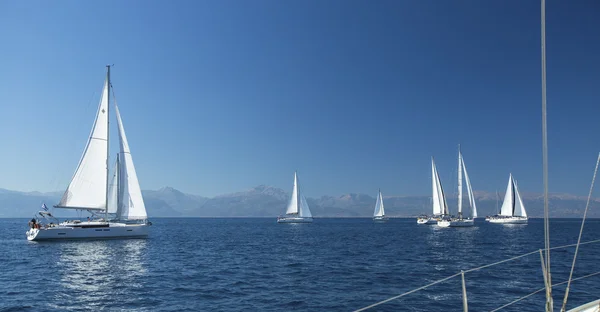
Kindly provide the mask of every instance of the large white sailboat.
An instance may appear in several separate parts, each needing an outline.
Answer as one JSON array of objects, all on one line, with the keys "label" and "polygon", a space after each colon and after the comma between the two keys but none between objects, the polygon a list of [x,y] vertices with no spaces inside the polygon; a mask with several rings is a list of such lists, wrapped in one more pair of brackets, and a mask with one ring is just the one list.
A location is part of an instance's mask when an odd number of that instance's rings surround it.
[{"label": "large white sailboat", "polygon": [[375,206],[373,220],[379,222],[386,221],[390,219],[385,215],[383,200],[381,191],[379,189],[378,195]]},{"label": "large white sailboat", "polygon": [[[474,225],[474,220],[477,216],[477,210],[475,200],[470,181],[462,155],[459,144],[458,165],[458,216],[455,218],[445,218],[437,222],[440,227],[469,227]],[[471,218],[465,217],[462,211],[462,202],[463,198],[462,185],[462,177],[464,171],[465,180],[467,187],[468,196],[471,213]]]},{"label": "large white sailboat", "polygon": [[148,221],[144,202],[118,107],[114,104],[119,134],[120,149],[116,162],[112,183],[109,184],[109,125],[110,91],[112,86],[110,82],[110,66],[107,66],[107,72],[99,106],[90,136],[74,175],[59,203],[53,207],[64,209],[73,209],[81,211],[87,211],[92,215],[86,221],[74,220],[60,222],[47,211],[40,211],[39,215],[44,219],[30,221],[30,228],[26,233],[27,239],[31,241],[65,239],[113,238],[138,237],[146,237],[148,233],[148,226],[152,224]]},{"label": "large white sailboat", "polygon": [[292,195],[285,214],[284,216],[279,216],[277,220],[278,223],[311,223],[313,219],[307,202],[299,187],[298,182],[297,171],[294,174],[294,182],[293,186]]},{"label": "large white sailboat", "polygon": [[424,215],[417,218],[417,224],[426,224],[430,225],[437,224],[439,220],[443,217],[448,215],[448,207],[441,183],[436,167],[433,157],[432,158],[432,199],[433,215],[431,216]]},{"label": "large white sailboat", "polygon": [[510,174],[508,184],[503,203],[500,210],[500,215],[490,217],[489,222],[492,223],[515,224],[526,224],[528,220],[527,214],[521,197],[518,188],[516,181],[513,178],[512,174]]}]

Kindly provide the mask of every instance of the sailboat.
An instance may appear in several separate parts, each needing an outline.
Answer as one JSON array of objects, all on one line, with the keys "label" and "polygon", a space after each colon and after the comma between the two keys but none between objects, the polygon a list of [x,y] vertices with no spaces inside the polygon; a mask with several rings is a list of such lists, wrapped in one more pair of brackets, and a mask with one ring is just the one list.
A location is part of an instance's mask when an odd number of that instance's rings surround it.
[{"label": "sailboat", "polygon": [[[470,181],[462,155],[459,144],[458,163],[458,214],[457,218],[445,218],[437,222],[440,227],[468,227],[474,225],[474,220],[477,216],[477,210],[474,197]],[[467,190],[468,194],[469,204],[472,213],[471,218],[465,218],[462,211],[462,202],[463,198],[462,187],[462,177],[464,171],[465,181],[467,185]]]},{"label": "sailboat", "polygon": [[91,133],[74,175],[59,203],[53,207],[63,209],[74,209],[80,211],[87,211],[92,215],[86,221],[72,220],[60,222],[49,213],[41,210],[39,215],[46,220],[31,220],[32,226],[26,233],[27,239],[31,241],[63,239],[146,237],[150,223],[147,219],[147,213],[122,121],[116,102],[114,106],[119,133],[120,150],[117,157],[112,181],[109,185],[109,123],[110,91],[112,86],[110,82],[110,66],[107,66],[106,77],[98,109]]},{"label": "sailboat", "polygon": [[278,223],[311,223],[313,220],[308,204],[304,196],[301,192],[298,183],[297,171],[294,174],[294,182],[293,186],[292,195],[285,214],[284,216],[279,216],[277,220]]},{"label": "sailboat", "polygon": [[417,218],[417,224],[437,224],[443,217],[448,215],[448,206],[444,194],[440,179],[436,167],[433,157],[432,158],[432,200],[433,214],[432,216],[422,215]]},{"label": "sailboat", "polygon": [[381,191],[379,189],[378,195],[375,206],[373,220],[376,221],[385,221],[389,220],[389,218],[385,216],[383,200]]},{"label": "sailboat", "polygon": [[506,192],[503,203],[500,210],[500,215],[490,217],[489,222],[492,223],[515,224],[526,224],[528,220],[527,214],[521,197],[518,188],[517,184],[512,175],[510,173]]}]

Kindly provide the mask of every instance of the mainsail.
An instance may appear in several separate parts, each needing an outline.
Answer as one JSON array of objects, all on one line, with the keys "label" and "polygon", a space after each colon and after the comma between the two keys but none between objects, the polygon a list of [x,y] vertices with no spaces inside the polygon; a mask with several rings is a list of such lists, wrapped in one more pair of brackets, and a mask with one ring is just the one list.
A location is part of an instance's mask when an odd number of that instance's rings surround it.
[{"label": "mainsail", "polygon": [[63,208],[67,208],[97,210],[105,210],[107,203],[108,155],[108,140],[109,130],[108,126],[109,116],[109,82],[108,77],[105,81],[99,106],[91,133],[77,168],[68,187],[62,197],[59,203],[54,207]]},{"label": "mainsail", "polygon": [[[474,195],[470,181],[464,160],[459,150],[459,177],[461,177],[461,172],[464,172],[465,182],[466,182],[469,201],[469,205],[471,209],[472,214],[472,218],[477,218],[477,210]],[[461,178],[459,178],[459,209],[462,204],[462,187]],[[460,170],[462,166],[462,171]]]},{"label": "mainsail", "polygon": [[514,187],[512,174],[510,174],[508,183],[500,213],[500,215],[505,216],[513,216],[514,198]]},{"label": "mainsail", "polygon": [[120,178],[118,183],[119,187],[119,211],[120,219],[131,220],[142,220],[147,219],[147,215],[139,183],[133,162],[121,117],[117,106],[115,104],[117,120],[119,131],[120,151],[119,158],[121,162],[119,164],[119,174]]},{"label": "mainsail", "polygon": [[298,199],[298,191],[297,178],[297,174],[295,171],[294,176],[294,180],[292,194],[291,198],[286,211],[286,214],[297,214],[299,213],[299,209],[298,204],[299,204]]},{"label": "mainsail", "polygon": [[383,202],[382,195],[381,191],[379,191],[375,206],[374,213],[374,217],[380,217],[384,216],[384,207]]},{"label": "mainsail", "polygon": [[448,215],[448,210],[447,203],[444,195],[443,190],[439,176],[433,158],[432,159],[432,191],[433,213],[435,215]]}]

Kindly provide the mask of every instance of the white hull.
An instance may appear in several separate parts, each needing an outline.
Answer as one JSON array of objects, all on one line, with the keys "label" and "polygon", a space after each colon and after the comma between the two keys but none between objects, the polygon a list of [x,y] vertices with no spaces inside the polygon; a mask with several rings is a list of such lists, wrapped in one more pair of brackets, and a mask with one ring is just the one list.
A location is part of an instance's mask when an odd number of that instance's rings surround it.
[{"label": "white hull", "polygon": [[29,241],[52,240],[77,239],[94,239],[117,238],[142,238],[148,236],[148,229],[149,225],[143,224],[108,223],[108,227],[89,227],[89,228],[78,226],[61,225],[38,229],[31,229],[25,233]]},{"label": "white hull", "polygon": [[377,217],[373,217],[373,221],[378,222],[384,222],[389,220],[389,218],[385,216],[375,216]]},{"label": "white hull", "polygon": [[596,300],[569,310],[566,312],[596,312],[600,310],[600,300]]},{"label": "white hull", "polygon": [[433,225],[437,224],[438,222],[438,218],[418,218],[417,221],[418,224]]},{"label": "white hull", "polygon": [[280,217],[277,219],[277,223],[311,223],[313,222],[313,218],[297,217]]},{"label": "white hull", "polygon": [[491,218],[487,221],[491,223],[508,224],[527,224],[528,222],[528,218],[526,217],[501,217],[499,218]]},{"label": "white hull", "polygon": [[443,227],[471,227],[475,224],[473,219],[463,219],[459,220],[457,219],[455,220],[441,220],[437,222],[438,226]]}]

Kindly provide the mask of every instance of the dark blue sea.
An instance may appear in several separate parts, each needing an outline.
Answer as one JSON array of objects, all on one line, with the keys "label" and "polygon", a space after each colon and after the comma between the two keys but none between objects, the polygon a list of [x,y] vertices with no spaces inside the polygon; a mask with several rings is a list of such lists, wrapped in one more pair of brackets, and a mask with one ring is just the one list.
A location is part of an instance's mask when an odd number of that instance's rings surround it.
[{"label": "dark blue sea", "polygon": [[[0,219],[0,311],[289,311],[351,311],[451,275],[457,272],[543,248],[543,220],[531,219],[528,225],[496,225],[478,219],[474,228],[442,228],[416,224],[415,219],[393,219],[384,224],[375,224],[369,219],[317,219],[311,224],[277,224],[275,218],[265,219],[154,218],[150,238],[144,239],[47,242],[30,242],[26,241],[27,219]],[[489,311],[543,287],[539,253],[465,275],[469,309],[473,311]],[[371,311],[457,311],[462,309],[460,276],[377,307]],[[600,298],[600,275],[573,282],[568,308]],[[551,223],[552,246],[576,243],[580,219],[553,219]],[[600,243],[581,246],[574,278],[600,271]],[[553,250],[551,254],[553,284],[566,280],[575,248]],[[545,292],[540,293],[505,309],[509,311],[542,311]],[[583,242],[600,238],[600,220],[587,220]],[[554,291],[555,306],[558,311],[565,285],[560,285]]]}]

